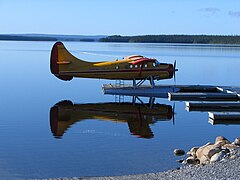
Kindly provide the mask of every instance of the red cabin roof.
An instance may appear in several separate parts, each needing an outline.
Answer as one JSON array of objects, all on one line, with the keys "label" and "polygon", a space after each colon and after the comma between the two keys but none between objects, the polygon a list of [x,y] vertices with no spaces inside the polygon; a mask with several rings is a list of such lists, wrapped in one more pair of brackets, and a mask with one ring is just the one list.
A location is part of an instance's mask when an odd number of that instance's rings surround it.
[{"label": "red cabin roof", "polygon": [[156,59],[152,58],[140,58],[134,61],[130,62],[131,64],[136,65],[150,62],[156,62]]}]

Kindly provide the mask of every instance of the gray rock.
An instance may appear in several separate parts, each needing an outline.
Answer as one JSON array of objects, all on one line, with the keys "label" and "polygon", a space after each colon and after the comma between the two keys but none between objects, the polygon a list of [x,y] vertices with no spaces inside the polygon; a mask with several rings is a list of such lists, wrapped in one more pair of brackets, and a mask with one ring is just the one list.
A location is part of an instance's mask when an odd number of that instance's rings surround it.
[{"label": "gray rock", "polygon": [[212,156],[217,153],[221,151],[221,147],[217,144],[208,144],[210,145],[206,145],[201,147],[196,151],[196,155],[199,160],[200,160],[200,164],[208,164]]},{"label": "gray rock", "polygon": [[240,137],[238,137],[238,139],[237,137],[233,143],[234,144],[238,146],[240,146]]},{"label": "gray rock", "polygon": [[230,155],[230,159],[234,159],[238,157],[236,155],[232,155],[231,157]]},{"label": "gray rock", "polygon": [[184,159],[181,159],[177,160],[177,162],[182,163],[184,162]]},{"label": "gray rock", "polygon": [[196,155],[196,151],[200,148],[198,147],[195,147],[191,148],[192,149],[188,152],[186,153],[190,156],[193,156],[194,158],[198,157]]},{"label": "gray rock", "polygon": [[219,161],[223,159],[225,155],[226,154],[222,151],[217,153],[216,153],[211,157],[210,162],[211,163]]},{"label": "gray rock", "polygon": [[223,145],[226,144],[231,144],[231,142],[229,140],[222,136],[218,136],[215,141],[215,144]]},{"label": "gray rock", "polygon": [[219,153],[221,151],[221,147],[213,145],[214,146],[210,146],[208,150],[208,153],[206,149],[206,152],[207,154],[206,154],[209,159],[211,159],[211,157],[217,153]]},{"label": "gray rock", "polygon": [[174,153],[176,156],[181,156],[185,154],[185,151],[180,149],[176,149],[175,148]]},{"label": "gray rock", "polygon": [[200,161],[196,158],[195,158],[192,156],[188,157],[186,160],[187,164],[191,164],[195,165],[200,163]]},{"label": "gray rock", "polygon": [[239,147],[240,146],[238,146],[234,144],[226,144],[222,146],[224,147],[223,148],[231,149],[235,149]]}]

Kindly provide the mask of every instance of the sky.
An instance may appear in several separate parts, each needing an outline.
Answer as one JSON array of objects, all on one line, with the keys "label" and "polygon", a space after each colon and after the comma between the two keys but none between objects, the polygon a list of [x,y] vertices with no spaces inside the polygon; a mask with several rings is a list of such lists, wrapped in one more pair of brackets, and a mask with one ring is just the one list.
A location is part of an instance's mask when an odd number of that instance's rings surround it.
[{"label": "sky", "polygon": [[11,34],[34,33],[49,34],[104,35],[135,35],[158,34],[190,34],[227,35],[240,35],[240,0],[203,0],[199,1],[193,0],[41,0],[37,1],[31,0],[0,0],[0,34]]}]

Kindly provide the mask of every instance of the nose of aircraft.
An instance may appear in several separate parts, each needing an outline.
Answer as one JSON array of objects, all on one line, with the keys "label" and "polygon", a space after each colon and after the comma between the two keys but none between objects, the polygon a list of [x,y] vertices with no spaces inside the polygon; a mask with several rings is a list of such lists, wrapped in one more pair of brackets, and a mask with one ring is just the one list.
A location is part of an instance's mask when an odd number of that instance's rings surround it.
[{"label": "nose of aircraft", "polygon": [[168,69],[169,74],[169,78],[172,78],[174,74],[174,68],[173,64],[169,64],[169,71]]}]

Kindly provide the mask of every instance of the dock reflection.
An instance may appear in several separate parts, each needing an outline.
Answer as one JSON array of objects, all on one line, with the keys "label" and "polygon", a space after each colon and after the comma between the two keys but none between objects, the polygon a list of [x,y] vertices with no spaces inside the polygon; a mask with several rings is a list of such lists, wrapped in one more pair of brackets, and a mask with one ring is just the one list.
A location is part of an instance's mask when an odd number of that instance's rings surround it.
[{"label": "dock reflection", "polygon": [[128,103],[111,103],[113,102],[105,103],[79,104],[74,104],[70,101],[66,100],[56,103],[50,110],[50,125],[52,133],[55,138],[61,138],[67,130],[74,124],[81,121],[86,120],[93,119],[98,120],[118,122],[128,123],[129,130],[132,135],[143,138],[153,138],[154,135],[149,125],[154,123],[158,121],[162,121],[171,120],[173,116],[172,106],[163,104],[151,104],[134,103],[136,104]]}]

